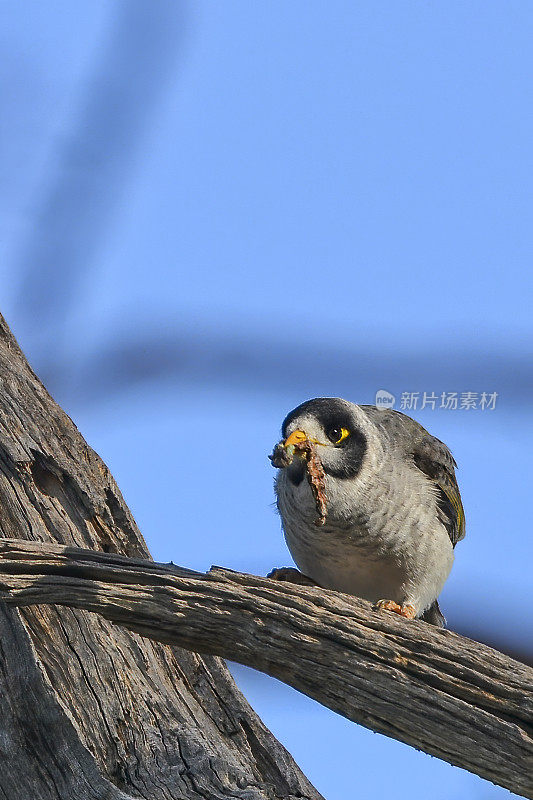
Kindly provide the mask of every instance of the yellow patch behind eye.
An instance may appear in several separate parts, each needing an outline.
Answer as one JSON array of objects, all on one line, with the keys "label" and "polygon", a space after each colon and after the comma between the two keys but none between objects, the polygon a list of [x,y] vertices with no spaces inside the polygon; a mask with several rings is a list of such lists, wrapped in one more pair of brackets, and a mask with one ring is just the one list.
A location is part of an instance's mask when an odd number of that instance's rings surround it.
[{"label": "yellow patch behind eye", "polygon": [[350,434],[349,430],[343,427],[342,429],[341,427],[341,435],[337,441],[336,440],[335,444],[338,444],[348,437]]}]

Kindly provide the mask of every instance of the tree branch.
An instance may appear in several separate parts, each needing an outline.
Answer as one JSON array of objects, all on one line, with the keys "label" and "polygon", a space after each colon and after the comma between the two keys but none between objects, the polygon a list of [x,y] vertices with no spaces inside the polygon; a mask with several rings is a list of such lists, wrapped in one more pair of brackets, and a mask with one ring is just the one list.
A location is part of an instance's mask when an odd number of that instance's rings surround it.
[{"label": "tree branch", "polygon": [[0,545],[0,599],[17,606],[50,603],[91,611],[146,637],[205,654],[218,655],[270,674],[350,719],[477,774],[528,798],[533,798],[533,670],[484,645],[418,621],[406,621],[386,612],[374,612],[366,601],[317,588],[298,586],[216,568],[205,574],[145,560],[69,547],[18,540],[1,540]]}]

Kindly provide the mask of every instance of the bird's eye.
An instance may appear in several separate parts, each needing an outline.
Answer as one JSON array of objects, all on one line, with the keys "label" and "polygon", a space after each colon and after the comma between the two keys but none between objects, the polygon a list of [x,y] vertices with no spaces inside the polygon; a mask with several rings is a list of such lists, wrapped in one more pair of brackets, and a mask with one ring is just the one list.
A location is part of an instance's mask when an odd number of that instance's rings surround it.
[{"label": "bird's eye", "polygon": [[347,428],[334,426],[326,429],[326,435],[329,440],[334,444],[338,444],[342,441],[349,436],[349,432]]}]

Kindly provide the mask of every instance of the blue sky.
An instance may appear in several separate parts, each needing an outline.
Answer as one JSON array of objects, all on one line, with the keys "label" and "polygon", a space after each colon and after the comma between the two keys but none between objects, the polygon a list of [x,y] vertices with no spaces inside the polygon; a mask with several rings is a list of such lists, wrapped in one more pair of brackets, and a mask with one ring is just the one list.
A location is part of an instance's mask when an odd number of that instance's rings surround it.
[{"label": "blue sky", "polygon": [[[5,56],[0,71],[3,107],[0,230],[2,310],[47,386],[113,471],[155,557],[203,570],[215,563],[260,574],[290,561],[272,505],[272,469],[267,459],[285,413],[307,397],[332,394],[371,403],[378,388],[401,392],[498,392],[495,410],[414,410],[412,414],[451,447],[458,462],[468,527],[442,601],[451,625],[526,651],[532,626],[524,611],[529,598],[532,546],[524,505],[530,495],[532,294],[531,173],[533,130],[531,90],[533,8],[523,2],[247,2],[93,1],[2,3],[0,33]],[[235,675],[253,705],[328,800],[382,795],[495,798],[504,792],[450,766],[353,725],[273,680],[235,666]],[[216,476],[201,439],[209,434],[232,459]]]}]

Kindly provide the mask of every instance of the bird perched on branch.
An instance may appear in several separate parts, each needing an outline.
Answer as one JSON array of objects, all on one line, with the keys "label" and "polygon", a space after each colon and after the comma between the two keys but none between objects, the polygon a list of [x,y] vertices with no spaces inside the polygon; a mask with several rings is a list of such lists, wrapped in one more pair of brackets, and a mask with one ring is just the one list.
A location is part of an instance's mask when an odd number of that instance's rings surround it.
[{"label": "bird perched on branch", "polygon": [[[282,439],[270,457],[274,466],[279,468],[275,483],[277,502],[288,547],[301,572],[321,587],[357,595],[408,618],[420,617],[441,627],[445,623],[436,600],[452,568],[455,544],[465,536],[465,518],[454,470],[455,462],[448,448],[411,418],[399,412],[367,405],[360,406],[339,398],[317,398],[303,403],[288,414],[282,425]],[[274,570],[271,576],[284,579],[283,570]]]}]

